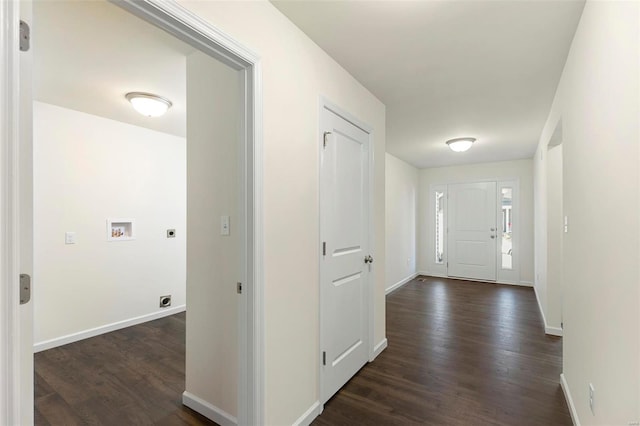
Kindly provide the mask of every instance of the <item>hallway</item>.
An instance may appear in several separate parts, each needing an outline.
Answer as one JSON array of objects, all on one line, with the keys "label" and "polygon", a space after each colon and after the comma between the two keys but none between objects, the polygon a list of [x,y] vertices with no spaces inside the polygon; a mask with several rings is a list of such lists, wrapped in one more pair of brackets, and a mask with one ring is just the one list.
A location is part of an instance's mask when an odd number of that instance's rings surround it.
[{"label": "hallway", "polygon": [[324,412],[315,420],[314,425],[358,424],[432,424],[476,425],[487,424],[510,425],[572,425],[559,380],[562,367],[562,339],[545,335],[533,288],[509,286],[427,277],[419,277],[387,296],[386,322],[389,347],[372,363],[367,365],[325,405]]}]

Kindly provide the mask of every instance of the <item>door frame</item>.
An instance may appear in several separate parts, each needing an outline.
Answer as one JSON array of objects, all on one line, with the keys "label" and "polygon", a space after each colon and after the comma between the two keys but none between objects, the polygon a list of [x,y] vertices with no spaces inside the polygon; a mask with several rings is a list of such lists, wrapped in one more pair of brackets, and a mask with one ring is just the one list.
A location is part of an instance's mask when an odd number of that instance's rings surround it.
[{"label": "door frame", "polygon": [[2,315],[0,322],[0,374],[3,384],[0,388],[0,424],[20,424],[22,406],[20,396],[22,392],[21,374],[22,366],[20,349],[21,345],[21,338],[19,292],[20,257],[19,230],[20,225],[18,179],[20,159],[18,153],[20,146],[21,128],[20,113],[20,67],[19,35],[20,5],[17,0],[0,2],[0,90],[1,95],[0,108],[0,278],[0,311]]},{"label": "door frame", "polygon": [[[427,209],[427,226],[422,235],[427,239],[425,246],[428,253],[427,258],[427,270],[425,274],[430,276],[455,279],[461,279],[469,281],[478,281],[466,278],[449,277],[447,269],[448,253],[448,237],[444,239],[444,264],[435,263],[433,254],[435,253],[435,221],[433,215],[435,208],[435,203],[432,196],[437,190],[445,193],[445,209],[448,213],[448,185],[490,182],[496,182],[497,187],[496,196],[496,207],[500,214],[499,198],[499,188],[513,184],[514,209],[513,216],[515,224],[513,228],[514,238],[513,266],[512,270],[502,270],[500,260],[500,243],[497,248],[496,269],[496,281],[490,283],[524,286],[531,286],[530,284],[520,281],[521,273],[520,250],[521,252],[520,224],[521,220],[520,205],[522,201],[520,197],[520,177],[497,177],[495,178],[484,178],[464,180],[445,180],[429,184],[428,201],[425,205]],[[444,229],[448,227],[447,212],[444,216]]]},{"label": "door frame", "polygon": [[322,183],[322,172],[321,163],[325,125],[323,115],[325,109],[339,116],[368,134],[368,196],[368,206],[369,211],[367,229],[369,237],[368,243],[370,255],[375,259],[371,265],[367,285],[370,289],[367,291],[368,343],[369,363],[375,358],[374,330],[375,314],[375,278],[376,270],[375,266],[376,252],[375,248],[374,209],[374,166],[375,162],[374,151],[374,128],[323,96],[319,97],[318,155],[317,167],[318,183],[318,225],[319,229],[318,254],[318,274],[319,278],[318,295],[318,318],[319,322],[318,333],[318,403],[317,415],[323,411],[324,405],[322,398],[324,387],[322,369],[323,325],[322,307],[324,302],[322,288],[323,276],[322,260],[323,256],[322,251],[323,232],[321,216],[322,212],[322,203],[320,187]]},{"label": "door frame", "polygon": [[[241,191],[245,228],[242,259],[245,296],[240,298],[239,317],[239,344],[238,424],[264,424],[264,338],[263,193],[263,96],[261,62],[260,57],[237,41],[172,0],[110,0],[114,3],[144,20],[166,31],[241,72],[244,84],[241,135],[244,186]],[[21,3],[31,7],[31,0],[11,0],[0,3],[0,91],[0,198],[0,311],[3,315],[0,325],[0,376],[4,385],[0,387],[0,424],[20,424],[23,404],[19,396],[24,389],[20,375],[22,356],[19,349],[21,338],[20,309],[18,292],[20,251],[19,232],[20,221],[18,180],[19,162],[18,149],[24,144],[33,144],[30,136],[21,132],[20,101],[20,77],[19,24]]]}]

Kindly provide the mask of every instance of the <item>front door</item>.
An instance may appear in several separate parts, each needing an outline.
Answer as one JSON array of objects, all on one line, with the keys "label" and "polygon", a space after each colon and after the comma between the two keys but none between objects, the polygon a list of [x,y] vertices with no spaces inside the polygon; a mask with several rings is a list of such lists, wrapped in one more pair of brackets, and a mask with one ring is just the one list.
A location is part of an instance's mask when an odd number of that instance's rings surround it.
[{"label": "front door", "polygon": [[496,221],[496,182],[481,182],[466,184],[454,184],[448,186],[448,276],[487,281],[496,281],[497,228]]},{"label": "front door", "polygon": [[323,134],[321,153],[320,205],[321,237],[320,283],[321,287],[321,395],[323,404],[348,381],[369,359],[368,326],[368,289],[370,285],[371,259],[369,255],[369,199],[369,134],[324,106],[321,117]]}]

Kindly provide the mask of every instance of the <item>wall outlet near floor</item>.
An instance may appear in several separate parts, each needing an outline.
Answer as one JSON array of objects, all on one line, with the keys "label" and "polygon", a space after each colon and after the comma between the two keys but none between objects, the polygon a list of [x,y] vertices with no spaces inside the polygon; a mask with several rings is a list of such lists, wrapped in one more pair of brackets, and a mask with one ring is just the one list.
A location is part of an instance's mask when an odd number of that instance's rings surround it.
[{"label": "wall outlet near floor", "polygon": [[592,383],[589,383],[589,403],[590,409],[593,415],[595,415],[594,408],[594,394],[595,392],[594,387]]},{"label": "wall outlet near floor", "polygon": [[170,307],[171,305],[171,295],[167,295],[163,296],[160,296],[160,298],[159,307],[162,308]]}]

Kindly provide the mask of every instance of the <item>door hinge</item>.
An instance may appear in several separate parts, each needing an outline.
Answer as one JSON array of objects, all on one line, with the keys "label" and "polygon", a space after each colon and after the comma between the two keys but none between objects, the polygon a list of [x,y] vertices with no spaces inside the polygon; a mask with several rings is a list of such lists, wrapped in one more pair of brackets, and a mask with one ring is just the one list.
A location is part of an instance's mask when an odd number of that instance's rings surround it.
[{"label": "door hinge", "polygon": [[326,351],[323,351],[322,356],[322,363],[324,367],[326,364]]},{"label": "door hinge", "polygon": [[20,305],[25,304],[29,302],[31,297],[31,277],[27,274],[20,274],[20,281],[19,279],[20,291],[19,293],[20,297]]},{"label": "door hinge", "polygon": [[19,27],[19,51],[28,51],[30,48],[30,29],[29,25],[25,22],[21,20]]},{"label": "door hinge", "polygon": [[327,148],[326,147],[328,141],[329,135],[333,134],[332,133],[328,131],[323,133],[323,148]]},{"label": "door hinge", "polygon": [[323,242],[322,245],[322,255],[325,256],[326,256],[326,242]]},{"label": "door hinge", "polygon": [[242,284],[241,282],[237,282],[237,292],[238,294],[242,294]]}]

